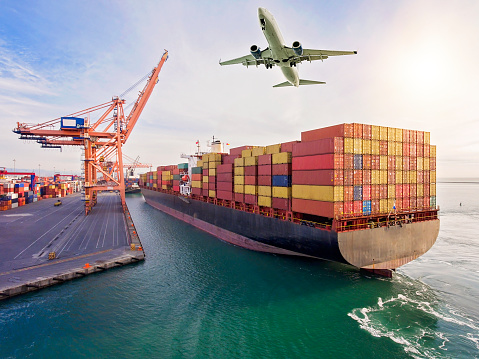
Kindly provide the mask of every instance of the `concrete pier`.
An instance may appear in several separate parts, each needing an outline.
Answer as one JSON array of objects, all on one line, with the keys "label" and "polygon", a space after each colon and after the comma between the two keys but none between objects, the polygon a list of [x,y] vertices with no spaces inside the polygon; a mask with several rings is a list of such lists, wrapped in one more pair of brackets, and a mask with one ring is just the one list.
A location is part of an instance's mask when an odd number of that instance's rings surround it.
[{"label": "concrete pier", "polygon": [[55,207],[56,199],[48,199],[0,213],[0,300],[60,283],[111,268],[138,262],[144,260],[145,256],[141,243],[127,208],[122,208],[120,198],[117,193],[104,192],[99,195],[97,204],[89,215],[85,217],[83,203],[78,193],[61,199],[62,205]]}]

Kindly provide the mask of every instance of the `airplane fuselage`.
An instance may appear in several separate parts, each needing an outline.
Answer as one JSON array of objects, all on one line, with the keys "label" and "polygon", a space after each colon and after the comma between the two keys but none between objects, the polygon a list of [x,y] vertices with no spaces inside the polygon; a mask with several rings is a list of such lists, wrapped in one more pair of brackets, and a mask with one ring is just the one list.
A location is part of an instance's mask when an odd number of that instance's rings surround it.
[{"label": "airplane fuselage", "polygon": [[276,66],[280,67],[283,74],[287,80],[289,82],[297,88],[299,85],[299,77],[297,69],[291,66],[287,53],[285,50],[285,42],[280,30],[272,14],[266,8],[258,8],[258,15],[261,28],[267,41],[272,54],[273,62],[274,60]]}]

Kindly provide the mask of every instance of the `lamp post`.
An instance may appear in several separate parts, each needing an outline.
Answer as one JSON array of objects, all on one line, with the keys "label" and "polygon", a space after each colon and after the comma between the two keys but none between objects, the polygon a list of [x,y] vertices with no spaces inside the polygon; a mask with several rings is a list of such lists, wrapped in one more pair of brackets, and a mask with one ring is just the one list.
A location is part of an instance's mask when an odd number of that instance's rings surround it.
[{"label": "lamp post", "polygon": [[14,166],[14,172],[16,172],[15,168],[16,162],[15,158],[14,160],[13,158]]}]

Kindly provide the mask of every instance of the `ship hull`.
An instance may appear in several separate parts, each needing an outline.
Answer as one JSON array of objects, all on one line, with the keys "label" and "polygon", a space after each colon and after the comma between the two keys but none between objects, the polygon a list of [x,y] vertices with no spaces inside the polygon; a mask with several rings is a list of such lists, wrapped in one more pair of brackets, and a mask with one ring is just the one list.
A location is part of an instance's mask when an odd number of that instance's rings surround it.
[{"label": "ship hull", "polygon": [[397,226],[340,232],[301,225],[292,222],[243,211],[176,195],[142,188],[142,193],[147,203],[155,208],[211,234],[229,243],[252,250],[279,254],[303,256],[332,261],[352,265],[356,267],[378,272],[392,270],[424,254],[435,242],[439,229],[439,220],[434,220]]}]

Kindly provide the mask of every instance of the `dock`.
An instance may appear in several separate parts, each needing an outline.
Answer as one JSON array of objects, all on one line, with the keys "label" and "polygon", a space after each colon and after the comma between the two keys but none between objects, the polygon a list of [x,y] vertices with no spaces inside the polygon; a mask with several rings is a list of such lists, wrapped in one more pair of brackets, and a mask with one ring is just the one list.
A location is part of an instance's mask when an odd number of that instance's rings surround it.
[{"label": "dock", "polygon": [[89,215],[85,217],[84,204],[79,193],[61,198],[62,205],[54,206],[57,199],[47,199],[0,213],[0,300],[26,293],[98,272],[144,260],[145,254],[128,209],[122,207],[118,192],[103,192],[99,194],[97,204]]}]

